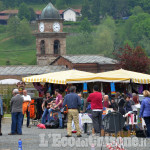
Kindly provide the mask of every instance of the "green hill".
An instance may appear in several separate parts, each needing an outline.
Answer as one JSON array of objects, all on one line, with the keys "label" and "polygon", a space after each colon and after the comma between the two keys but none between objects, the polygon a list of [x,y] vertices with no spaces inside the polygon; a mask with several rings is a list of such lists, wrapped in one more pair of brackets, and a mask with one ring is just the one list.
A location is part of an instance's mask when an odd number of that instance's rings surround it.
[{"label": "green hill", "polygon": [[6,34],[8,33],[2,33],[4,34],[0,34],[0,65],[6,65],[7,63],[13,65],[24,65],[35,64],[36,62],[36,49],[35,40],[32,44],[23,46],[23,45],[18,44],[15,42],[13,37],[10,37]]}]

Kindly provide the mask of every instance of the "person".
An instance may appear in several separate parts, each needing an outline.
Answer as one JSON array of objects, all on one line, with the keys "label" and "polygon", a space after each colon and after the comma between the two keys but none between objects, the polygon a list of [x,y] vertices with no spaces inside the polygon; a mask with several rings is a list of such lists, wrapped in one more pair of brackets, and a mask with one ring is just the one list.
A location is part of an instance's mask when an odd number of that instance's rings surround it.
[{"label": "person", "polygon": [[16,135],[14,134],[22,135],[22,120],[23,116],[22,111],[23,97],[19,94],[19,90],[18,89],[14,89],[13,91],[13,95],[14,95],[11,100],[11,105],[10,103],[11,107],[11,112],[12,120],[11,129],[11,133],[7,134],[10,135]]},{"label": "person", "polygon": [[71,86],[70,89],[70,93],[65,96],[63,104],[63,108],[66,104],[68,107],[68,116],[67,129],[67,133],[66,137],[71,137],[72,135],[72,120],[74,121],[75,127],[77,131],[77,137],[82,137],[81,134],[79,126],[79,116],[78,107],[82,106],[81,105],[81,101],[80,97],[76,94],[76,88],[75,86]]},{"label": "person", "polygon": [[44,124],[46,123],[46,117],[48,121],[49,120],[51,119],[49,119],[50,115],[49,112],[50,106],[52,101],[54,100],[52,96],[51,97],[49,92],[47,93],[46,94],[46,98],[43,102],[42,105],[42,109],[43,111],[41,123]]},{"label": "person", "polygon": [[24,101],[23,102],[23,113],[22,126],[23,124],[24,116],[25,112],[27,116],[27,128],[31,128],[30,124],[29,126],[30,122],[30,105],[31,99],[30,95],[27,95],[27,91],[25,90],[23,90],[23,96],[22,96]]},{"label": "person", "polygon": [[124,114],[126,113],[124,107],[125,103],[125,99],[123,98],[126,96],[123,96],[120,100],[118,104],[118,110],[122,115],[126,115]]},{"label": "person", "polygon": [[124,106],[126,113],[129,113],[127,112],[132,111],[132,107],[130,106],[132,106],[130,100],[130,96],[128,94],[126,97],[126,102]]},{"label": "person", "polygon": [[137,111],[141,106],[139,102],[138,96],[134,96],[133,99],[133,100],[135,104],[133,105],[131,105],[133,111],[136,112],[137,112]]},{"label": "person", "polygon": [[135,94],[137,93],[133,93],[132,95],[132,99],[130,96],[130,101],[129,101],[131,104],[131,108],[134,104],[135,106],[135,102],[133,101],[134,97],[138,96]]},{"label": "person", "polygon": [[1,122],[3,114],[3,102],[0,96],[0,136],[2,136],[1,127]]},{"label": "person", "polygon": [[140,117],[144,118],[145,123],[147,128],[147,137],[149,137],[150,139],[150,92],[146,90],[144,90],[143,93],[144,98],[143,99],[141,105],[140,113],[139,117],[142,118]]},{"label": "person", "polygon": [[109,108],[109,107],[111,104],[109,100],[109,96],[108,95],[104,95],[104,99],[103,104],[104,107]]},{"label": "person", "polygon": [[110,108],[113,108],[114,111],[118,111],[118,105],[116,101],[115,103],[115,98],[112,97],[111,99],[111,103]]},{"label": "person", "polygon": [[99,89],[97,85],[94,85],[93,89],[93,93],[91,93],[87,99],[88,102],[91,102],[92,118],[93,126],[96,134],[101,134],[101,130],[102,116],[103,107],[102,102],[102,94],[99,92],[98,91]]},{"label": "person", "polygon": [[[63,98],[59,91],[59,89],[56,89],[55,92],[56,98],[54,106],[51,106],[53,107],[48,110],[50,115],[52,111],[52,114],[54,112],[58,112],[59,123],[59,127],[60,129],[63,128],[62,115],[60,110],[62,107],[63,102]],[[49,118],[49,123],[51,119],[52,118]]]},{"label": "person", "polygon": [[115,102],[118,104],[120,100],[121,95],[120,92],[116,92],[115,97]]},{"label": "person", "polygon": [[80,113],[81,111],[82,113],[85,109],[84,106],[85,108],[84,103],[84,98],[83,100],[82,96],[80,92],[78,95],[80,97],[81,101]]}]

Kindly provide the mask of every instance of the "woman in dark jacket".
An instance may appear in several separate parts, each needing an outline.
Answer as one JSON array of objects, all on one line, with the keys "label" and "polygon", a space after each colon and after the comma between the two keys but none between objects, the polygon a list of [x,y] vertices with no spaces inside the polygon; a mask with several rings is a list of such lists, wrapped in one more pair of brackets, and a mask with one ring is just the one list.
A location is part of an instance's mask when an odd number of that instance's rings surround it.
[{"label": "woman in dark jacket", "polygon": [[1,122],[3,114],[3,103],[1,97],[0,98],[0,136],[2,136],[1,127]]},{"label": "woman in dark jacket", "polygon": [[142,101],[141,106],[140,113],[139,117],[143,117],[145,121],[147,129],[147,137],[150,137],[150,92],[146,90],[143,91],[144,99]]}]

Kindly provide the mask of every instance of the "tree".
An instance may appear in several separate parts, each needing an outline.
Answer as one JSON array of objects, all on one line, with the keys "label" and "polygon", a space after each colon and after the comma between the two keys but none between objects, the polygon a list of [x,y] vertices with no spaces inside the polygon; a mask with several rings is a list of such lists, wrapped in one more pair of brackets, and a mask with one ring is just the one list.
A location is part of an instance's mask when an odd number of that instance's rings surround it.
[{"label": "tree", "polygon": [[67,45],[67,54],[96,54],[98,53],[94,50],[92,49],[94,49],[93,44],[93,39],[91,35],[92,34],[90,34],[86,32],[85,33],[81,32],[82,33],[76,34],[77,35],[67,37],[67,41],[66,39]]},{"label": "tree", "polygon": [[126,41],[127,39],[130,40],[134,45],[139,45],[139,41],[141,41],[143,37],[144,36],[150,39],[150,14],[145,13],[141,13],[139,14],[130,16],[128,20],[127,19],[124,25],[124,30],[125,36],[124,34]]},{"label": "tree", "polygon": [[106,14],[110,16],[111,16],[116,19],[126,16],[128,16],[129,11],[128,8],[128,1],[126,0],[100,0],[101,11],[103,15],[107,15]]},{"label": "tree", "polygon": [[30,12],[29,8],[28,7],[25,3],[22,3],[19,8],[18,17],[21,19],[19,20],[27,19],[29,22],[31,17],[30,15],[31,15]]},{"label": "tree", "polygon": [[4,10],[5,8],[2,1],[0,1],[0,11]]},{"label": "tree", "polygon": [[114,50],[115,39],[116,27],[114,20],[109,16],[107,16],[98,27],[96,32],[95,33],[94,35],[93,33],[93,45],[95,45],[95,52],[96,50],[98,54],[104,54],[106,56],[110,57],[114,56],[112,54]]},{"label": "tree", "polygon": [[82,32],[86,32],[91,33],[92,32],[92,28],[90,23],[87,18],[84,18],[83,22],[82,20],[80,26],[80,31]]},{"label": "tree", "polygon": [[36,15],[33,8],[30,7],[29,9],[30,15],[30,21],[36,20]]},{"label": "tree", "polygon": [[16,37],[16,41],[20,44],[25,44],[23,45],[27,44],[30,44],[32,42],[33,38],[32,39],[32,34],[29,23],[28,22],[26,19],[23,19],[20,23],[18,27],[17,26]]},{"label": "tree", "polygon": [[84,0],[82,7],[81,14],[82,12],[82,17],[83,19],[86,18],[90,19],[91,17],[90,7],[89,4],[88,0]]},{"label": "tree", "polygon": [[92,4],[91,12],[92,10],[91,17],[92,23],[98,25],[100,22],[100,0],[94,0]]},{"label": "tree", "polygon": [[56,7],[59,9],[61,9],[64,4],[63,0],[57,0],[56,3]]},{"label": "tree", "polygon": [[143,49],[139,46],[135,47],[137,48],[131,48],[127,43],[124,48],[120,48],[119,50],[114,53],[114,56],[115,54],[117,61],[118,59],[118,68],[122,68],[127,70],[139,72],[144,73],[148,73],[149,71],[150,64],[150,60]]},{"label": "tree", "polygon": [[132,15],[138,15],[139,13],[143,13],[143,9],[139,6],[135,6],[131,11]]},{"label": "tree", "polygon": [[20,23],[20,19],[16,16],[12,17],[8,20],[7,31],[10,36],[14,36],[16,39],[16,32],[18,27]]},{"label": "tree", "polygon": [[138,5],[142,7],[142,8],[145,12],[150,13],[150,0],[138,0]]}]

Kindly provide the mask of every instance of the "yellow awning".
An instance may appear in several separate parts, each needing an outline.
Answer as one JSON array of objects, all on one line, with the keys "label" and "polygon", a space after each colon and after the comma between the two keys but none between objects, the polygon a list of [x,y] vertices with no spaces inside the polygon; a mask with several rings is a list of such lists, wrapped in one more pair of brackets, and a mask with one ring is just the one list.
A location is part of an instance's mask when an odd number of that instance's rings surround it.
[{"label": "yellow awning", "polygon": [[130,81],[130,80],[135,83],[145,84],[149,84],[150,82],[150,75],[136,72],[132,71],[124,70],[125,69],[121,69],[117,70],[111,71],[100,73],[97,74],[97,78],[100,79],[104,77],[106,79],[104,80],[120,81],[118,80]]},{"label": "yellow awning", "polygon": [[70,70],[66,70],[68,71],[63,71],[51,73],[39,75],[36,75],[22,78],[22,81],[25,82],[45,82],[50,83],[61,84],[65,84],[69,82],[70,81],[75,81],[75,83],[78,83],[79,80],[79,82],[83,81],[80,79],[86,78],[88,80],[90,76],[94,75],[94,73],[84,72],[86,71]]},{"label": "yellow awning", "polygon": [[23,82],[43,82],[59,84],[75,83],[92,82],[97,82],[95,81],[104,82],[129,82],[131,81],[135,83],[145,84],[149,84],[150,82],[150,75],[136,72],[120,69],[118,70],[110,71],[96,74],[82,71],[74,70],[63,71],[51,73],[46,74],[38,75],[22,78]]}]

